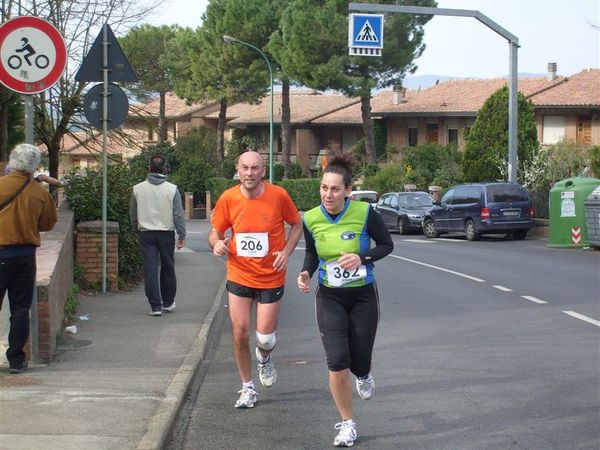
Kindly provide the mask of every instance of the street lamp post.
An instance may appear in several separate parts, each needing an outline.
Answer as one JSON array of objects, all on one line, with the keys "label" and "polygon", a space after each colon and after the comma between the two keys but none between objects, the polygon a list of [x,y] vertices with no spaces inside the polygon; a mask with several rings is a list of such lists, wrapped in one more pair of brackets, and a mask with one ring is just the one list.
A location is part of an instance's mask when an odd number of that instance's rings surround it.
[{"label": "street lamp post", "polygon": [[273,73],[271,64],[268,58],[264,52],[256,46],[227,35],[223,35],[223,41],[228,44],[233,44],[235,43],[243,45],[253,49],[259,53],[263,58],[268,66],[270,81],[270,100],[269,123],[269,182],[273,184]]}]

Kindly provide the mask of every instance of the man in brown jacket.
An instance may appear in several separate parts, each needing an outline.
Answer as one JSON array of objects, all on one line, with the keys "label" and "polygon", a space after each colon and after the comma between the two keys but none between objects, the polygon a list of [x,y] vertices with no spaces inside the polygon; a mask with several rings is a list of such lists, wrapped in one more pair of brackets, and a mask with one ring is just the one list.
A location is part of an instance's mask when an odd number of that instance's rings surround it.
[{"label": "man in brown jacket", "polygon": [[29,311],[31,307],[36,280],[36,248],[40,246],[40,231],[50,231],[57,220],[56,206],[50,194],[39,184],[32,181],[33,174],[40,162],[40,152],[37,147],[27,144],[19,144],[11,151],[9,163],[13,170],[9,174],[0,178],[0,309],[7,291],[10,307],[10,328],[8,340],[9,347],[6,353],[10,368],[9,373],[21,373],[28,368],[25,354],[23,350],[29,336]]}]

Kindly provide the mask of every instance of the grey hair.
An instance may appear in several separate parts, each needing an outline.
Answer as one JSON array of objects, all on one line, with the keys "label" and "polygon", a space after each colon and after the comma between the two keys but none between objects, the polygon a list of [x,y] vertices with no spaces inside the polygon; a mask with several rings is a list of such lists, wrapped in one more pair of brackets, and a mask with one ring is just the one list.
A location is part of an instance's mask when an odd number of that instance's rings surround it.
[{"label": "grey hair", "polygon": [[19,144],[10,152],[9,163],[12,169],[32,173],[37,169],[40,163],[41,157],[39,148],[33,145],[22,143],[24,144]]}]

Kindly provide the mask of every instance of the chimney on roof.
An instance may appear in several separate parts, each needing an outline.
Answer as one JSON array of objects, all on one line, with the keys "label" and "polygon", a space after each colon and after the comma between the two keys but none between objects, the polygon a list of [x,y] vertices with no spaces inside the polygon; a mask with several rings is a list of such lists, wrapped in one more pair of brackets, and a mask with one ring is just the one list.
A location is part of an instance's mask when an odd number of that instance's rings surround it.
[{"label": "chimney on roof", "polygon": [[403,88],[402,85],[393,85],[393,90],[392,103],[395,105],[402,103],[405,99],[406,92],[406,88]]},{"label": "chimney on roof", "polygon": [[557,76],[557,63],[548,63],[547,66],[547,71],[548,71],[547,75],[547,79],[550,81],[556,80]]}]

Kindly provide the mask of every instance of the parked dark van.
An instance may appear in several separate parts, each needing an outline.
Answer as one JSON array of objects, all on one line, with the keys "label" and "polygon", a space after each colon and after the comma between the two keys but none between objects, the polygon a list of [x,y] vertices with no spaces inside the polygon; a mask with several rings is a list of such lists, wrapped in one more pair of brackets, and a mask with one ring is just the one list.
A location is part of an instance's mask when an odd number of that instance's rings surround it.
[{"label": "parked dark van", "polygon": [[390,192],[382,195],[377,204],[376,208],[380,214],[387,228],[397,231],[401,234],[405,234],[412,230],[416,230],[421,231],[424,214],[433,207],[432,198],[427,192]]},{"label": "parked dark van", "polygon": [[524,239],[529,229],[533,227],[533,210],[530,198],[526,190],[517,183],[486,182],[459,185],[449,189],[440,200],[440,204],[434,207],[425,214],[423,221],[423,231],[426,237],[431,238],[438,237],[441,233],[454,232],[464,232],[468,241],[477,240],[483,234],[505,233],[510,234],[516,239]]}]

